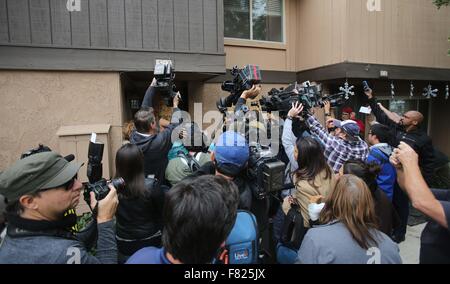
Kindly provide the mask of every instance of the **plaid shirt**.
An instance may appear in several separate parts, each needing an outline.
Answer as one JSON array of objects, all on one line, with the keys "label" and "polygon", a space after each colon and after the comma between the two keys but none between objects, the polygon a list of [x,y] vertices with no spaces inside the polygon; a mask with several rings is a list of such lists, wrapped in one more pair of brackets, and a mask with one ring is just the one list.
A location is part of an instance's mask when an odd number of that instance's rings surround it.
[{"label": "plaid shirt", "polygon": [[369,150],[367,143],[358,137],[358,141],[347,141],[341,138],[333,136],[326,131],[326,130],[314,116],[310,116],[307,120],[307,123],[310,128],[311,133],[324,145],[325,149],[324,155],[329,165],[335,173],[338,173],[340,169],[346,161],[351,160],[359,160],[366,161],[368,156]]}]

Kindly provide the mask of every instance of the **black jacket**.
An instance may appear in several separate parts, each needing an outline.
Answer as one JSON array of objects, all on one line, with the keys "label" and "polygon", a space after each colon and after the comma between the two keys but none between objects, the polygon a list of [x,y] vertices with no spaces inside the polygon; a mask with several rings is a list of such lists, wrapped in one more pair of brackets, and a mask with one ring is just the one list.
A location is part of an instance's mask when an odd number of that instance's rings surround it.
[{"label": "black jacket", "polygon": [[406,133],[404,127],[388,118],[386,114],[379,107],[375,98],[369,99],[369,104],[378,122],[387,126],[393,131],[394,140],[390,143],[392,147],[397,147],[400,142],[402,141],[411,146],[415,150],[419,157],[419,165],[422,171],[422,173],[427,183],[431,182],[434,171],[435,163],[434,150],[431,139],[424,131],[417,129]]},{"label": "black jacket", "polygon": [[116,214],[117,221],[116,224],[116,234],[121,238],[131,240],[138,240],[147,238],[162,230],[162,212],[164,203],[165,187],[161,186],[154,186],[150,185],[149,179],[146,179],[146,191],[144,196],[140,197],[124,197],[119,194],[119,203]]},{"label": "black jacket", "polygon": [[165,172],[168,162],[168,153],[172,146],[171,138],[172,132],[178,125],[171,123],[165,130],[159,133],[148,136],[144,136],[133,129],[130,139],[130,143],[137,145],[142,150],[144,157],[144,170],[145,176],[152,175],[156,178],[161,182],[164,183]]}]

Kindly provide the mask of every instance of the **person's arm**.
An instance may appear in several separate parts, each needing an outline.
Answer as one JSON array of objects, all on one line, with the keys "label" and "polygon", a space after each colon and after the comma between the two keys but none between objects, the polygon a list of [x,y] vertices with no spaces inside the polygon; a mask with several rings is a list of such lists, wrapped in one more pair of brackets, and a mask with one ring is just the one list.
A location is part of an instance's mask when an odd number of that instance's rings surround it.
[{"label": "person's arm", "polygon": [[313,115],[310,115],[307,120],[307,123],[309,127],[311,132],[319,141],[322,145],[328,145],[334,138],[332,135],[328,133],[328,132]]},{"label": "person's arm", "polygon": [[384,107],[381,103],[377,103],[377,104],[382,111],[386,114],[388,118],[398,124],[400,122],[401,118],[401,116],[394,112],[392,112]]},{"label": "person's arm", "polygon": [[246,103],[247,99],[252,99],[256,97],[260,94],[261,90],[261,87],[259,86],[253,85],[251,89],[243,91],[236,104],[235,107],[234,113],[237,115],[241,115],[243,112],[242,108]]},{"label": "person's arm", "polygon": [[367,90],[365,93],[369,100],[369,104],[371,108],[372,112],[376,118],[377,122],[385,125],[392,128],[393,127],[397,127],[397,123],[389,118],[386,114],[386,113],[382,111],[380,107],[377,103],[375,96],[373,94],[371,89]]},{"label": "person's arm", "polygon": [[297,162],[294,156],[294,151],[296,143],[296,138],[294,134],[293,136],[292,129],[292,119],[286,119],[284,124],[282,136],[282,143],[286,154],[291,164],[291,168],[298,168]]},{"label": "person's arm", "polygon": [[[96,252],[96,256],[95,257],[88,254],[81,255],[81,259],[82,263],[89,264],[101,263],[108,264],[113,264],[117,263],[117,246],[115,236],[115,224],[113,220],[118,204],[118,198],[116,189],[112,185],[108,185],[110,191],[106,197],[98,202],[97,222],[98,236]],[[95,208],[97,204],[94,193],[91,191],[91,207]]]},{"label": "person's arm", "polygon": [[391,162],[396,167],[399,179],[399,184],[407,193],[412,203],[413,207],[432,219],[448,230],[448,218],[450,218],[450,210],[447,205],[447,213],[444,209],[444,204],[437,200],[427,185],[420,171],[418,163],[418,155],[410,146],[403,142],[401,142],[398,148],[394,149],[394,153],[391,157]]},{"label": "person's arm", "polygon": [[324,103],[325,119],[326,120],[330,119],[334,119],[335,117],[334,112],[331,111],[331,105],[329,101],[325,101]]},{"label": "person's arm", "polygon": [[151,84],[148,88],[144,96],[144,98],[141,105],[141,108],[149,107],[153,107],[153,98],[156,92],[155,86],[156,84],[156,80],[154,77]]}]

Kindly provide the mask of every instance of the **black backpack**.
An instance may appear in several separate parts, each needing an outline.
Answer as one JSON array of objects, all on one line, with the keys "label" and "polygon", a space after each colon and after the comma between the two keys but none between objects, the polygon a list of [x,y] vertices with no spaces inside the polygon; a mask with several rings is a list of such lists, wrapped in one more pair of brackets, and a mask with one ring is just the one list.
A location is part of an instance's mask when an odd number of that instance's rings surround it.
[{"label": "black backpack", "polygon": [[286,216],[284,220],[282,231],[281,240],[282,245],[296,251],[300,249],[301,244],[308,229],[304,225],[304,221],[303,217],[300,212],[300,207],[296,204],[291,204],[291,207]]}]

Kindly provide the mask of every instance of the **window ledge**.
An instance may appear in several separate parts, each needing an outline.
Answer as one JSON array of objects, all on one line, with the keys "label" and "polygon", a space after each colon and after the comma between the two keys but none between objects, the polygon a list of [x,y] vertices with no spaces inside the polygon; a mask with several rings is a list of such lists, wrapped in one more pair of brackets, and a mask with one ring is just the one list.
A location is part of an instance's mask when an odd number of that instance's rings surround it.
[{"label": "window ledge", "polygon": [[285,43],[270,42],[264,41],[251,40],[243,39],[225,38],[224,41],[224,45],[227,46],[236,46],[245,47],[260,48],[269,49],[286,50],[287,48]]}]

